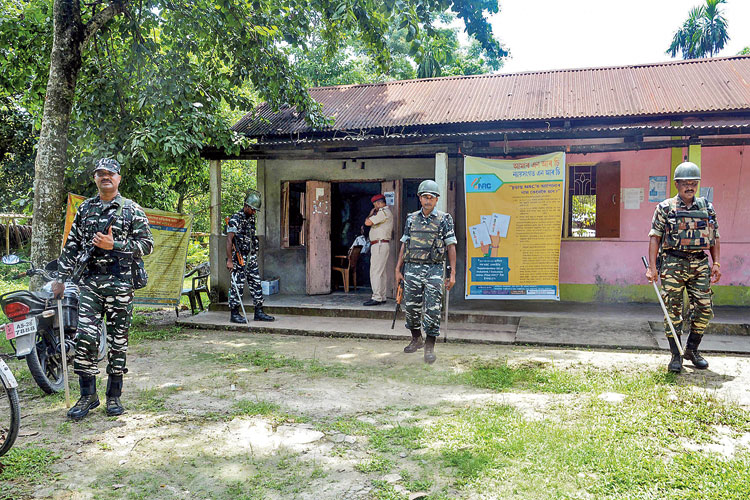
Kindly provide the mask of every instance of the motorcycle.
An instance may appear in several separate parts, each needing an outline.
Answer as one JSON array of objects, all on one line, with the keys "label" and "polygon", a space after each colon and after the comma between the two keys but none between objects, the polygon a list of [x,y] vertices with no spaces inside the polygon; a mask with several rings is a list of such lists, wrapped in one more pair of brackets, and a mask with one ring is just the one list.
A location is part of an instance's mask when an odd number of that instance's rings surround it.
[{"label": "motorcycle", "polygon": [[[50,262],[42,269],[34,267],[33,263],[21,259],[14,254],[2,257],[2,263],[7,265],[30,264],[28,271],[17,274],[12,278],[18,279],[24,276],[39,276],[46,282],[41,290],[33,292],[25,290],[8,292],[0,296],[0,306],[11,322],[0,326],[0,332],[4,332],[14,349],[18,359],[24,358],[37,385],[47,394],[55,393],[64,389],[62,352],[67,356],[66,360],[70,365],[74,353],[78,316],[79,287],[73,282],[66,281],[62,301],[65,347],[61,349],[60,340],[58,310],[51,286],[57,275],[57,260]],[[106,325],[103,321],[98,344],[98,361],[102,360],[107,353],[106,336]]]},{"label": "motorcycle", "polygon": [[14,443],[18,435],[20,422],[20,407],[17,389],[18,385],[12,373],[6,363],[0,358],[0,456],[3,456],[11,447]]}]

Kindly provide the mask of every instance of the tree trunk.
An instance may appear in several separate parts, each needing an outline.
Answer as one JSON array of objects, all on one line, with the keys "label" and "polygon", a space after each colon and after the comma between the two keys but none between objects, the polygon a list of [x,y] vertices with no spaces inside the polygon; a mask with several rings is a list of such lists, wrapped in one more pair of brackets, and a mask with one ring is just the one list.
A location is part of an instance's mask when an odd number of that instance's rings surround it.
[{"label": "tree trunk", "polygon": [[57,257],[60,251],[64,193],[64,178],[67,161],[68,129],[75,91],[76,80],[82,63],[81,55],[84,39],[84,26],[81,21],[79,0],[54,0],[54,34],[49,75],[41,129],[35,165],[33,220],[31,248],[31,260],[38,266]]}]

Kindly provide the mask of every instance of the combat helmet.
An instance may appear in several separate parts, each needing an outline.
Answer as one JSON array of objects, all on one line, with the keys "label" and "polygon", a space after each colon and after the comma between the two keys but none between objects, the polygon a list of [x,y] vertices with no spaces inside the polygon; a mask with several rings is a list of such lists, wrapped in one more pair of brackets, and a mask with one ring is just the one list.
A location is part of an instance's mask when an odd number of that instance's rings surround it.
[{"label": "combat helmet", "polygon": [[674,172],[674,181],[683,180],[700,180],[701,178],[700,168],[694,163],[687,161],[682,163],[677,166]]},{"label": "combat helmet", "polygon": [[440,190],[438,184],[433,180],[424,180],[419,185],[417,194],[420,196],[423,194],[431,194],[436,197],[440,196]]},{"label": "combat helmet", "polygon": [[261,197],[260,193],[255,190],[249,190],[245,198],[244,204],[256,210],[260,209],[262,204]]}]

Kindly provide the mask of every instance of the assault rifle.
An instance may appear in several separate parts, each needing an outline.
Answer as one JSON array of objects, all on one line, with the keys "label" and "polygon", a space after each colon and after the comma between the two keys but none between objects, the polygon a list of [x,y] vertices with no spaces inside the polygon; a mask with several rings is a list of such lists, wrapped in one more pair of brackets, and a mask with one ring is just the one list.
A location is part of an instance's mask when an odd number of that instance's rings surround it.
[{"label": "assault rifle", "polygon": [[[83,275],[96,248],[93,242],[89,242],[84,248],[77,261],[71,276],[71,280],[77,283]],[[112,213],[107,221],[102,233],[106,235],[116,218],[117,213]]]},{"label": "assault rifle", "polygon": [[395,310],[392,324],[391,329],[395,329],[395,324],[399,310],[400,310],[403,298],[404,286],[403,280],[400,280],[397,288],[396,299],[396,306]]}]

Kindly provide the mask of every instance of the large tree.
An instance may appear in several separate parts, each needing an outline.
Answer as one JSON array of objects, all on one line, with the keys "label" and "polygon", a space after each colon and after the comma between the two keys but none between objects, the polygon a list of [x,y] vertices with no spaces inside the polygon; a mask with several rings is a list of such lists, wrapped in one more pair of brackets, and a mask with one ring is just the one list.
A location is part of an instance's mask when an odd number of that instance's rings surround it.
[{"label": "large tree", "polygon": [[[247,88],[276,107],[292,105],[315,127],[328,123],[317,104],[310,99],[289,55],[292,48],[310,46],[310,34],[320,27],[321,41],[328,55],[336,54],[346,43],[340,33],[355,33],[376,63],[384,69],[392,62],[386,39],[391,26],[400,26],[413,34],[412,46],[432,36],[435,14],[451,8],[480,43],[489,61],[505,55],[483,16],[498,11],[498,1],[486,0],[143,0],[93,0],[16,0],[5,3],[0,21],[0,53],[2,68],[14,68],[1,79],[4,95],[33,96],[45,85],[40,134],[35,165],[32,259],[38,263],[55,257],[59,249],[64,176],[88,182],[92,160],[104,153],[127,161],[126,183],[138,183],[137,190],[157,197],[164,190],[190,185],[204,167],[199,158],[200,147],[209,146],[236,152],[242,141],[227,128],[226,117],[248,109],[254,101]],[[44,61],[24,44],[33,47],[46,44],[50,57]],[[154,165],[170,165],[154,175]],[[75,153],[75,163],[69,164],[69,152]],[[48,68],[46,80],[41,76],[44,65]],[[24,108],[33,113],[32,103]],[[17,44],[12,40],[18,31]]]},{"label": "large tree", "polygon": [[707,4],[692,8],[687,19],[674,35],[672,41],[666,53],[675,58],[678,53],[682,54],[682,59],[690,59],[712,57],[721,50],[729,40],[726,20],[721,10],[720,5],[725,3],[725,0],[705,0]]}]

